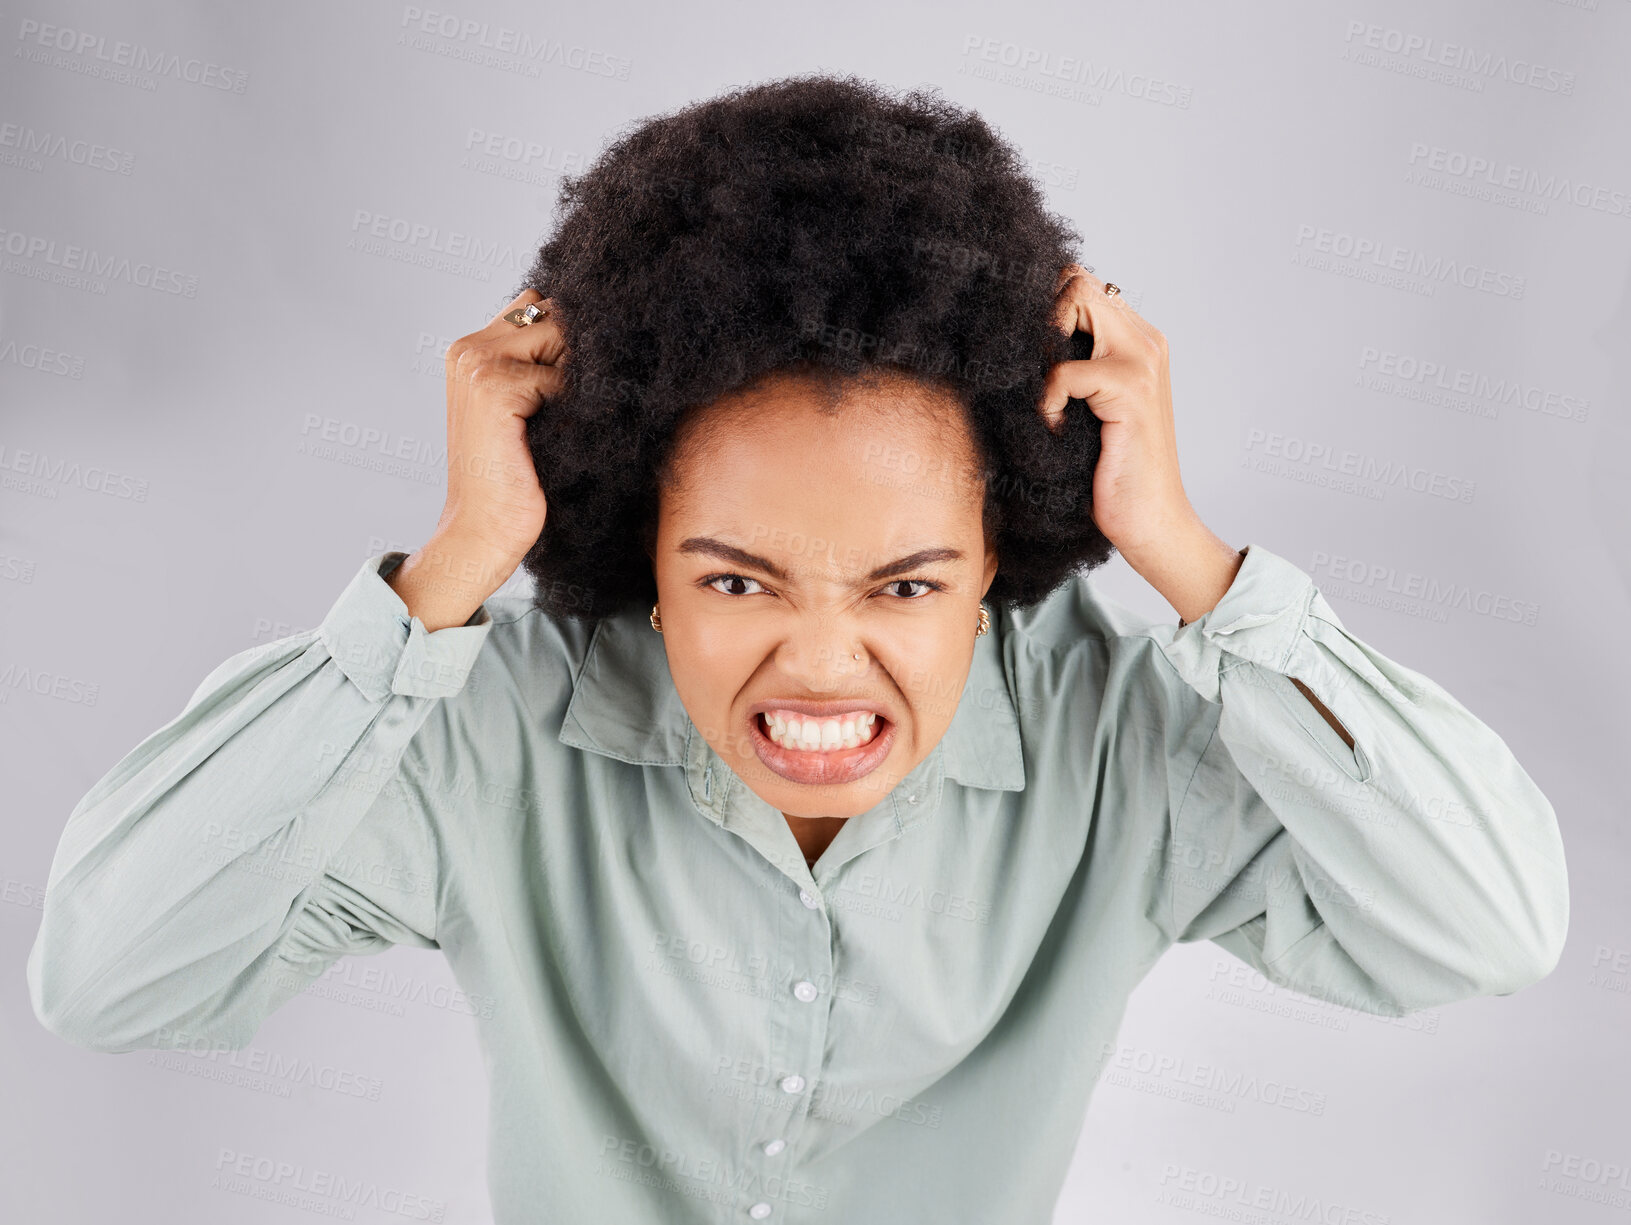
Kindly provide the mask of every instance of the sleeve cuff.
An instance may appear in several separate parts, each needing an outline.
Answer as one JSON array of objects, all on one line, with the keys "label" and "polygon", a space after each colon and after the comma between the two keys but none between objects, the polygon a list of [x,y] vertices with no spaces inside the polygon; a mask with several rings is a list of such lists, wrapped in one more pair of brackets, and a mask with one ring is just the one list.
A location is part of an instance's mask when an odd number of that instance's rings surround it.
[{"label": "sleeve cuff", "polygon": [[1208,701],[1221,702],[1221,678],[1224,670],[1246,660],[1283,674],[1306,626],[1310,608],[1323,599],[1308,573],[1258,544],[1245,545],[1243,561],[1230,586],[1214,607],[1195,621],[1180,624],[1169,637],[1158,639],[1162,650],[1185,681]]},{"label": "sleeve cuff", "polygon": [[484,603],[464,625],[427,632],[422,621],[409,615],[406,603],[384,580],[406,557],[407,553],[396,551],[374,555],[364,563],[318,627],[320,637],[337,666],[371,701],[381,701],[392,694],[444,698],[460,691],[491,628],[492,620]]}]

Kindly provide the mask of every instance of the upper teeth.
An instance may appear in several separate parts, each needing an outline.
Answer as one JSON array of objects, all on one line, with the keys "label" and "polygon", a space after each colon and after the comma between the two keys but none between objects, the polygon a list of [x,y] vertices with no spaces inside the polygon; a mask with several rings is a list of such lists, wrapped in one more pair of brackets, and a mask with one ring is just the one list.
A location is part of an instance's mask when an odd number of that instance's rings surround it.
[{"label": "upper teeth", "polygon": [[827,751],[840,748],[853,748],[870,741],[875,733],[876,713],[868,711],[856,711],[833,717],[817,718],[782,709],[763,712],[770,739],[784,747],[805,751]]}]

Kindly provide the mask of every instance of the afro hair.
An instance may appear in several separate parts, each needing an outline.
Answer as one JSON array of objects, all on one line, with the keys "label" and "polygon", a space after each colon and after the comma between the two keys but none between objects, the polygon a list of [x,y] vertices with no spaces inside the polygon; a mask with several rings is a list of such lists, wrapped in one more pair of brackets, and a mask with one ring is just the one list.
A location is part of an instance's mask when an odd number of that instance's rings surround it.
[{"label": "afro hair", "polygon": [[660,486],[686,414],[777,372],[805,372],[825,381],[905,374],[952,395],[965,414],[984,485],[983,521],[1000,565],[985,599],[1011,608],[1033,604],[1114,551],[1090,517],[1092,479],[1100,448],[1099,420],[1076,398],[1053,434],[1035,409],[1050,365],[1091,353],[1091,336],[1064,336],[1051,321],[1058,279],[1081,236],[1048,210],[1019,153],[977,116],[920,87],[898,98],[860,77],[809,74],[741,88],[625,130],[582,174],[563,176],[553,230],[512,297],[529,287],[554,301],[567,347],[564,384],[527,422],[527,441],[549,506],[542,535],[521,563],[534,581],[533,604],[547,613],[593,620],[658,598],[651,560]]}]

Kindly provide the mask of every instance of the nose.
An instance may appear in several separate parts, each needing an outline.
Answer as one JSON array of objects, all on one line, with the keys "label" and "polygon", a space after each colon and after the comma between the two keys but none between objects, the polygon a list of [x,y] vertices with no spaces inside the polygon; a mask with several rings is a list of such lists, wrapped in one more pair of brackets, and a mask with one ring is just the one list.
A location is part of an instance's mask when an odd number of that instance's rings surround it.
[{"label": "nose", "polygon": [[812,694],[843,693],[856,678],[869,670],[871,656],[864,642],[841,618],[813,618],[791,634],[778,659],[781,672],[790,679],[801,684]]}]

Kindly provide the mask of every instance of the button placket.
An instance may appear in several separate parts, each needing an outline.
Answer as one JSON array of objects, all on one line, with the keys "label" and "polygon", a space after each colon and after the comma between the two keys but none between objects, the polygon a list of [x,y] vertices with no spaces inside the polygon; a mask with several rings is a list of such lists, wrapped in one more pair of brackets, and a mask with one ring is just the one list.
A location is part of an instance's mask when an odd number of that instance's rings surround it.
[{"label": "button placket", "polygon": [[[785,1096],[800,1098],[784,1111],[764,1100],[750,1125],[760,1130],[748,1155],[754,1166],[776,1157],[774,1173],[781,1178],[791,1177],[796,1150],[814,1103],[811,1088],[822,1075],[833,993],[822,991],[817,982],[837,983],[832,924],[822,886],[808,869],[801,854],[782,861],[777,844],[792,839],[783,817],[738,784],[723,786],[719,769],[709,778],[708,766],[716,764],[700,737],[689,744],[694,799],[725,828],[742,836],[798,886],[796,895],[806,915],[782,909],[782,939],[775,971],[787,994],[771,993],[768,1017],[770,1058],[784,1061],[774,1081]],[[832,855],[832,846],[823,858],[824,878],[835,887],[847,863],[934,812],[942,786],[942,745],[938,745],[896,792],[846,828],[852,845],[841,846],[842,862]],[[774,1211],[770,1200],[756,1199],[744,1207],[752,1219],[766,1219]],[[748,1195],[764,1193],[762,1187],[744,1188]],[[760,1166],[762,1177],[773,1172]]]},{"label": "button placket", "polygon": [[[785,1097],[804,1097],[785,1110],[770,1108],[760,1113],[762,1121],[775,1123],[760,1135],[754,1146],[759,1162],[775,1158],[774,1169],[764,1169],[764,1177],[789,1178],[796,1147],[812,1105],[811,1087],[819,1079],[828,1026],[827,1008],[820,1006],[827,996],[817,984],[824,973],[831,978],[833,957],[831,929],[823,898],[812,887],[800,886],[796,892],[802,909],[783,912],[784,956],[774,972],[784,976],[782,989],[772,997],[776,1002],[769,1019],[780,1031],[781,1041],[772,1045],[784,1047],[789,1063],[774,1082]],[[758,1220],[770,1215],[774,1205],[762,1198],[747,1207],[748,1214]]]}]

